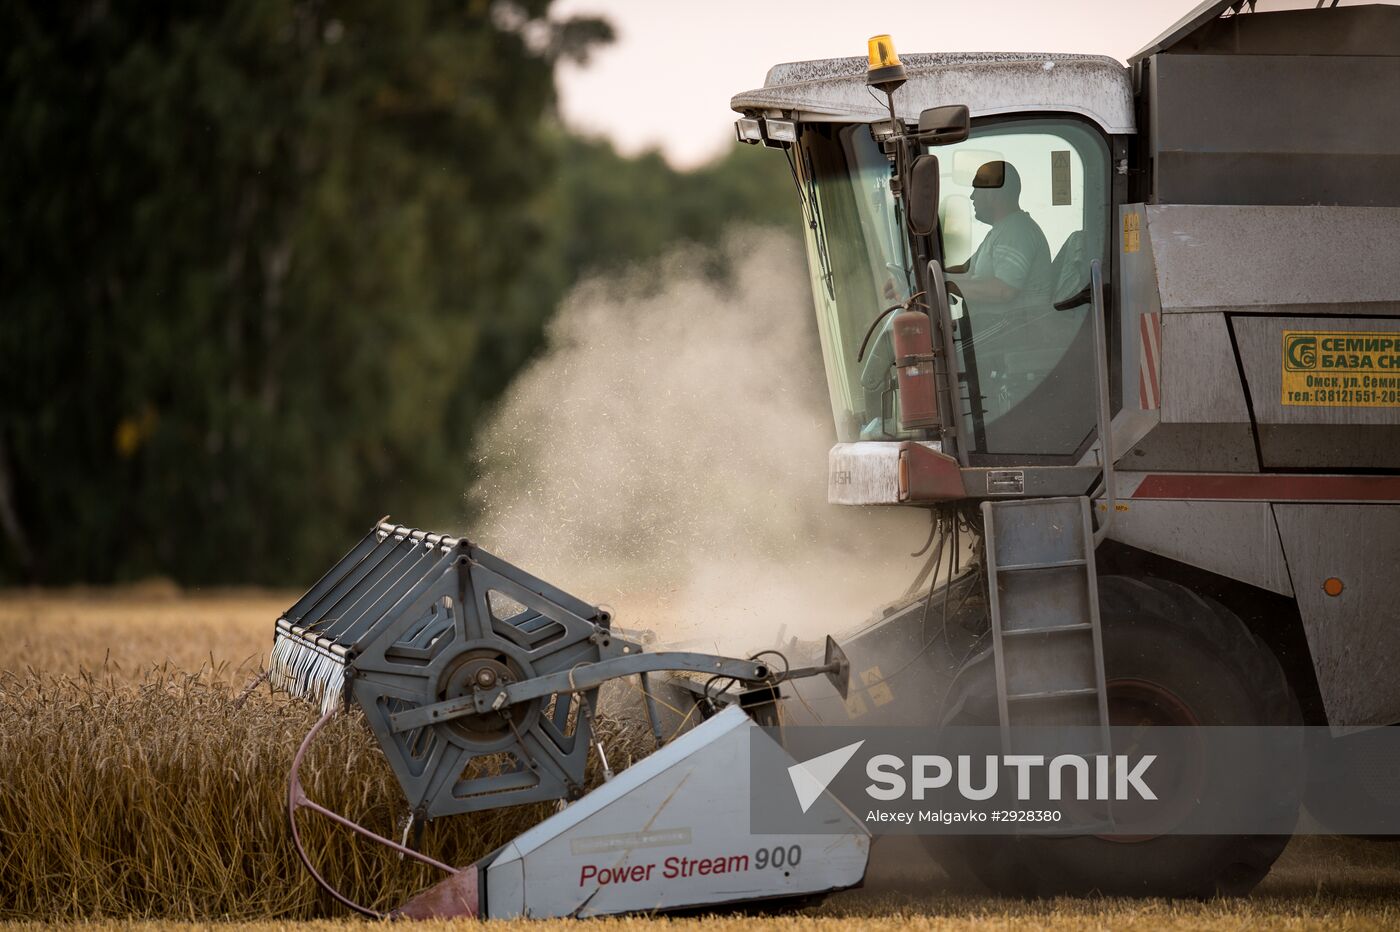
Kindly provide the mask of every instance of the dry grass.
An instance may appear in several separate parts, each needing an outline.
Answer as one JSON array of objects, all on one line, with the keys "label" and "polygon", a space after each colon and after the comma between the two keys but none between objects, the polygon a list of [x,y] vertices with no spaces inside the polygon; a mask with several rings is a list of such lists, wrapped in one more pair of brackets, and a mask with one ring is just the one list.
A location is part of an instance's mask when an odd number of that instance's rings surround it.
[{"label": "dry grass", "polygon": [[[867,906],[853,911],[832,905],[781,915],[728,915],[679,918],[659,917],[630,917],[584,920],[523,920],[491,922],[491,932],[760,932],[852,932],[868,930],[872,932],[949,932],[990,929],[1063,931],[1084,929],[1147,930],[1237,930],[1261,928],[1289,930],[1387,930],[1400,926],[1400,910],[1392,895],[1380,903],[1328,897],[1302,901],[1269,897],[1200,903],[1106,900],[999,901],[967,897],[940,897],[914,903],[894,899],[869,901]],[[283,932],[294,928],[333,932],[377,926],[355,920],[306,923],[266,922],[217,924],[219,932]],[[170,924],[100,922],[72,927],[87,932],[134,932],[170,928]],[[465,921],[416,923],[413,929],[428,932],[482,928],[478,922]],[[189,924],[181,928],[210,928],[210,924]],[[0,928],[42,928],[36,924]]]},{"label": "dry grass", "polygon": [[[183,596],[149,587],[143,591],[0,594],[0,890],[0,917],[13,920],[78,921],[84,930],[151,928],[134,920],[186,920],[193,929],[211,920],[272,920],[218,928],[285,929],[333,912],[308,879],[289,844],[284,823],[285,776],[292,752],[316,714],[309,705],[255,692],[240,709],[235,695],[264,659],[273,618],[294,599],[290,594]],[[1199,902],[1095,900],[1005,901],[953,893],[907,839],[890,839],[877,846],[871,886],[790,915],[589,921],[587,926],[608,932],[772,929],[796,932],[1004,927],[1014,929],[1387,928],[1400,926],[1400,845],[1298,838],[1257,893],[1247,900]],[[397,786],[364,727],[343,718],[323,736],[305,770],[311,795],[382,833],[391,833],[402,806]],[[312,854],[354,893],[383,907],[398,902],[430,876],[306,817]],[[544,816],[547,805],[446,820],[429,828],[425,849],[450,863],[467,863]],[[565,928],[564,923],[498,923],[501,930]],[[630,724],[611,721],[612,741],[630,741]],[[312,925],[343,930],[353,920]]]},{"label": "dry grass", "polygon": [[73,675],[101,669],[120,679],[139,681],[154,667],[165,665],[178,670],[215,672],[218,679],[242,684],[266,662],[272,643],[273,623],[280,613],[292,605],[298,594],[256,591],[182,593],[168,583],[152,582],[134,586],[50,591],[0,590],[0,670],[19,672],[30,670]]},{"label": "dry grass", "polygon": [[[27,593],[0,606],[0,822],[0,918],[88,919],[98,917],[229,918],[307,918],[332,912],[296,858],[285,828],[286,777],[294,750],[317,716],[311,704],[272,695],[264,685],[238,703],[241,687],[258,671],[276,614],[291,600],[265,597],[162,600],[145,607],[138,601],[68,593],[50,600]],[[353,712],[328,726],[302,770],[311,797],[391,837],[405,808],[397,784],[367,728]],[[382,847],[358,842],[312,814],[300,817],[313,859],[355,899],[384,909],[396,905],[435,877],[428,868],[406,865]],[[469,863],[540,820],[551,810],[543,804],[435,822],[425,831],[423,850],[446,863]],[[628,725],[601,715],[598,730],[626,750]],[[94,657],[102,667],[84,670]]]},{"label": "dry grass", "polygon": [[[0,804],[0,915],[66,918],[113,916],[186,917],[308,917],[326,914],[325,904],[296,859],[285,829],[286,774],[293,752],[316,715],[310,705],[256,694],[238,708],[231,688],[201,675],[158,672],[135,684],[111,678],[0,674],[0,765],[7,773]],[[396,782],[364,725],[352,715],[332,723],[303,770],[312,797],[390,836],[403,809]],[[355,898],[387,908],[430,879],[426,868],[405,869],[398,859],[379,846],[360,844],[310,815],[302,817],[313,858]],[[426,833],[424,850],[449,863],[468,863],[544,816],[537,811],[505,810],[470,819],[438,821]]]}]

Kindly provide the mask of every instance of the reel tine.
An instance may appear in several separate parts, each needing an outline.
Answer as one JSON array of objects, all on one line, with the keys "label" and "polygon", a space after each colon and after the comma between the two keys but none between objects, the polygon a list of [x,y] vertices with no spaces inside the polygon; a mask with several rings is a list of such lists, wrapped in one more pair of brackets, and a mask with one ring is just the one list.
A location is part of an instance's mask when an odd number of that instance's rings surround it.
[{"label": "reel tine", "polygon": [[269,677],[274,687],[300,698],[305,698],[320,705],[323,713],[330,712],[339,706],[344,688],[346,663],[344,658],[301,635],[279,626],[269,664]]}]

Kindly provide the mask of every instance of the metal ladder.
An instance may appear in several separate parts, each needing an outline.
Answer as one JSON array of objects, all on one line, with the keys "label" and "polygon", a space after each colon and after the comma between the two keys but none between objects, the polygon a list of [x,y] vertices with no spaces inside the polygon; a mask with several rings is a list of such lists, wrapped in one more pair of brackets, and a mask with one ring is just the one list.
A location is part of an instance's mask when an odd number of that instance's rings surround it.
[{"label": "metal ladder", "polygon": [[1092,260],[1090,280],[1096,365],[1098,456],[1102,468],[1105,514],[1098,530],[1093,528],[1091,500],[1086,496],[984,501],[982,507],[994,656],[1003,750],[1010,753],[1012,726],[1097,726],[1097,750],[1106,755],[1111,748],[1094,549],[1106,536],[1116,508],[1101,262]]},{"label": "metal ladder", "polygon": [[1037,499],[988,501],[982,504],[998,702],[1004,744],[1009,746],[1011,726],[1102,726],[1106,748],[1108,719],[1090,501],[1086,496]]}]

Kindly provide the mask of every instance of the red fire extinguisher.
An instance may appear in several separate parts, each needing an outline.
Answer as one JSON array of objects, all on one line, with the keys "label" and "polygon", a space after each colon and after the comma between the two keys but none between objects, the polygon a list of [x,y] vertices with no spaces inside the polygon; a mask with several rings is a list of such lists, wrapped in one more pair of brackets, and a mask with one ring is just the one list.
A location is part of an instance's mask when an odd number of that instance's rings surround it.
[{"label": "red fire extinguisher", "polygon": [[932,330],[932,323],[928,314],[919,310],[905,308],[892,319],[892,333],[900,409],[900,424],[902,429],[926,429],[940,426],[935,375]]}]

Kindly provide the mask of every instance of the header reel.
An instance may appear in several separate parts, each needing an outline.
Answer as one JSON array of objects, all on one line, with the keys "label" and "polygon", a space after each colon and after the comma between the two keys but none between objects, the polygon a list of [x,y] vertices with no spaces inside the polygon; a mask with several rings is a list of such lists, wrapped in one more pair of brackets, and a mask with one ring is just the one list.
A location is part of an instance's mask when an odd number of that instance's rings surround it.
[{"label": "header reel", "polygon": [[[320,703],[323,712],[335,711],[348,695],[363,710],[418,819],[580,795],[591,729],[590,716],[578,714],[579,694],[565,693],[405,727],[398,717],[437,703],[471,697],[477,691],[567,670],[641,648],[610,635],[606,614],[458,539],[381,523],[278,621],[271,673],[273,685]],[[494,767],[468,767],[475,759],[494,757]],[[584,702],[595,704],[597,688],[580,691]]]},{"label": "header reel", "polygon": [[[406,796],[412,819],[423,820],[526,803],[582,797],[599,687],[610,678],[639,675],[654,735],[662,742],[662,731],[646,675],[658,671],[685,671],[767,688],[801,675],[828,674],[844,696],[849,669],[841,650],[829,637],[824,665],[776,672],[764,662],[685,652],[645,653],[640,644],[614,634],[608,613],[526,573],[465,540],[380,522],[277,622],[269,675],[272,686],[319,704],[325,722],[351,698],[364,713]],[[304,797],[294,767],[288,804],[292,813],[306,805],[392,847],[403,848],[325,810]],[[321,882],[339,899],[361,912],[368,912]],[[304,740],[300,759],[319,725]]]}]

